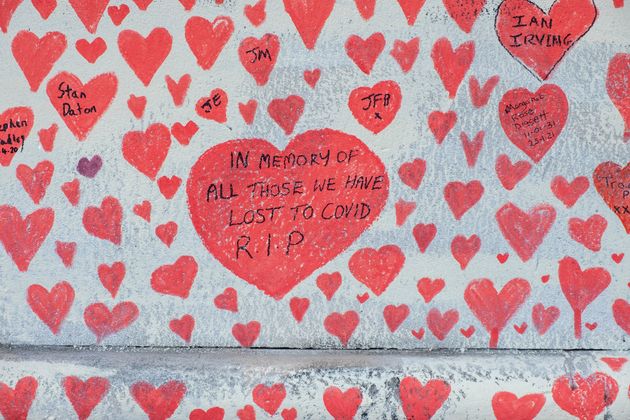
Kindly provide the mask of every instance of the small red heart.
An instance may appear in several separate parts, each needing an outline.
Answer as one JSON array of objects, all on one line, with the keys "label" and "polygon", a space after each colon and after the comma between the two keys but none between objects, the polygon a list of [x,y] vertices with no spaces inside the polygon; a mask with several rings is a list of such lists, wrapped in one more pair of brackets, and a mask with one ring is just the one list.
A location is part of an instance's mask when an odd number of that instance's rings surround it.
[{"label": "small red heart", "polygon": [[422,340],[424,336],[425,332],[424,328],[420,328],[417,330],[411,330],[412,335],[417,339],[420,340]]},{"label": "small red heart", "polygon": [[238,312],[238,297],[237,292],[234,288],[228,287],[221,294],[217,295],[214,299],[214,303],[217,308],[233,312]]},{"label": "small red heart", "polygon": [[196,0],[179,0],[179,1],[182,5],[186,11],[190,11],[194,6],[196,2]]},{"label": "small red heart", "polygon": [[167,88],[173,100],[174,105],[178,107],[182,106],[187,94],[187,92],[191,82],[191,76],[188,74],[183,74],[177,82],[168,75],[164,77],[167,85]]},{"label": "small red heart", "polygon": [[139,131],[130,131],[125,134],[122,141],[122,150],[123,156],[132,166],[152,180],[154,180],[168,154],[171,144],[171,138],[170,131],[164,124],[156,123],[148,126],[145,132]]},{"label": "small red heart", "polygon": [[307,298],[294,297],[290,300],[289,304],[292,314],[298,323],[301,322],[305,314],[308,309],[311,301]]},{"label": "small red heart", "polygon": [[16,177],[22,185],[25,191],[33,201],[35,204],[39,204],[45,195],[48,187],[50,184],[54,171],[54,165],[51,161],[45,160],[40,162],[33,168],[23,164],[18,165],[16,169]]},{"label": "small red heart", "polygon": [[61,189],[64,194],[72,206],[77,206],[80,196],[80,182],[77,178],[73,180],[62,184]]},{"label": "small red heart", "polygon": [[297,409],[293,408],[289,408],[291,409],[283,409],[281,413],[283,420],[296,420],[297,418]]},{"label": "small red heart", "polygon": [[362,394],[360,388],[350,388],[344,391],[334,386],[330,386],[324,391],[323,398],[324,405],[332,417],[337,420],[346,419],[353,419],[357,412],[362,400]]},{"label": "small red heart", "polygon": [[149,419],[169,419],[177,409],[187,390],[185,384],[179,381],[172,380],[165,383],[157,388],[153,385],[147,382],[142,381],[132,384],[130,388],[131,395],[144,412],[148,415]]},{"label": "small red heart", "polygon": [[415,159],[415,160],[401,164],[398,171],[399,176],[403,183],[416,191],[419,187],[425,174],[426,168],[426,161],[422,159]]},{"label": "small red heart", "polygon": [[525,395],[519,398],[514,394],[509,392],[497,392],[492,399],[492,405],[493,411],[497,420],[512,420],[516,419],[527,420],[533,420],[539,413],[545,404],[546,399],[544,394],[531,394]]},{"label": "small red heart", "polygon": [[148,99],[144,96],[136,96],[131,94],[127,102],[128,107],[136,119],[142,119],[146,105]]},{"label": "small red heart", "polygon": [[586,322],[585,324],[586,328],[592,331],[596,329],[598,325],[595,321],[595,323],[590,323]]},{"label": "small red heart", "polygon": [[348,311],[344,313],[333,312],[326,317],[324,321],[324,326],[327,332],[339,339],[343,347],[346,347],[352,335],[359,323],[359,316],[357,312],[353,311]]},{"label": "small red heart", "polygon": [[98,238],[109,241],[116,245],[120,245],[122,238],[122,223],[123,211],[118,199],[111,196],[106,196],[102,201],[100,207],[94,206],[90,206],[86,208],[83,214],[83,226],[88,233]]},{"label": "small red heart", "polygon": [[437,233],[437,227],[433,224],[426,224],[418,223],[413,229],[413,235],[416,242],[421,253],[424,253],[432,242],[435,237]]},{"label": "small red heart", "polygon": [[369,299],[369,293],[367,292],[364,293],[360,295],[357,295],[356,297],[360,304],[362,304]]},{"label": "small red heart", "polygon": [[182,338],[185,342],[189,343],[191,339],[192,332],[194,328],[195,324],[195,319],[191,315],[187,314],[178,319],[172,319],[169,323],[169,328],[176,334]]},{"label": "small red heart", "polygon": [[[47,19],[52,13],[55,9],[57,5],[57,0],[32,0],[32,3],[42,18],[44,20],[48,20]],[[9,6],[4,5],[8,8]]]},{"label": "small red heart", "polygon": [[196,102],[195,109],[199,116],[205,119],[215,121],[219,123],[225,123],[227,120],[227,115],[228,97],[226,92],[219,88],[214,88],[207,97],[202,97]]},{"label": "small red heart", "polygon": [[234,337],[239,343],[243,347],[251,347],[259,337],[261,325],[258,321],[252,321],[247,324],[243,324],[239,323],[235,324],[232,329],[232,333]]},{"label": "small red heart", "polygon": [[241,420],[256,420],[256,414],[254,408],[250,405],[246,405],[241,409],[237,410],[237,417]]},{"label": "small red heart", "polygon": [[252,394],[253,401],[266,412],[270,415],[273,416],[281,405],[286,396],[286,390],[283,384],[279,383],[271,386],[267,386],[263,384],[259,384],[253,389]]},{"label": "small red heart", "polygon": [[159,27],[154,29],[145,37],[136,31],[128,29],[121,31],[118,36],[118,47],[123,58],[137,77],[145,86],[149,85],[155,74],[171,51],[172,41],[172,37],[168,30],[164,28]]},{"label": "small red heart", "polygon": [[160,177],[157,181],[158,186],[160,191],[165,198],[169,200],[173,198],[177,192],[180,186],[182,181],[179,177],[174,175],[170,177],[164,176]]},{"label": "small red heart", "polygon": [[121,4],[120,6],[109,6],[107,9],[108,14],[112,22],[115,26],[119,26],[129,13],[130,11],[129,7],[125,4]]},{"label": "small red heart", "polygon": [[42,147],[44,151],[48,152],[52,152],[58,128],[57,124],[53,123],[50,127],[41,129],[38,132],[39,140]]},{"label": "small red heart", "polygon": [[611,253],[611,258],[615,263],[620,264],[623,259],[625,254],[623,253],[613,253],[612,255]]},{"label": "small red heart", "polygon": [[253,26],[257,27],[263,23],[266,17],[265,6],[266,8],[266,0],[258,0],[258,2],[253,5],[246,5],[244,8],[244,13]]},{"label": "small red heart", "polygon": [[458,182],[458,181],[448,183],[444,188],[444,197],[456,220],[460,220],[462,216],[476,204],[481,198],[484,192],[484,188],[480,181],[474,180],[467,183]]},{"label": "small red heart", "polygon": [[419,380],[413,377],[409,376],[402,379],[399,386],[399,394],[403,411],[407,419],[430,419],[440,409],[451,393],[451,386],[446,382],[439,379],[431,379],[423,386]]},{"label": "small red heart", "polygon": [[541,282],[542,280],[543,284],[546,284],[550,279],[550,275],[544,275],[541,277]]},{"label": "small red heart", "polygon": [[568,226],[569,233],[572,239],[581,244],[586,248],[597,253],[601,248],[601,238],[605,231],[607,226],[607,220],[603,217],[597,214],[595,214],[585,220],[575,217],[569,219]]},{"label": "small red heart", "polygon": [[472,141],[465,132],[460,132],[460,139],[462,143],[463,150],[464,150],[468,166],[472,168],[476,164],[478,156],[483,146],[485,133],[484,131],[479,131],[475,136]]},{"label": "small red heart", "polygon": [[499,180],[505,189],[510,191],[514,189],[517,184],[525,177],[527,176],[531,169],[532,165],[526,161],[520,161],[513,164],[508,156],[502,153],[497,159],[495,165],[495,170]]},{"label": "small red heart", "polygon": [[80,39],[76,41],[75,46],[76,50],[91,64],[95,63],[98,59],[107,49],[107,45],[105,41],[101,37],[97,37],[91,43],[85,39]]},{"label": "small red heart", "polygon": [[375,295],[380,296],[397,276],[403,267],[405,260],[405,256],[401,249],[395,245],[385,245],[378,249],[370,248],[363,248],[356,251],[351,257],[348,263],[349,268],[354,277],[369,288]]},{"label": "small red heart", "polygon": [[171,221],[164,224],[158,225],[155,230],[156,236],[168,247],[170,247],[178,231],[178,226],[176,222]]},{"label": "small red heart", "polygon": [[110,388],[110,384],[108,378],[98,377],[91,377],[84,381],[75,376],[66,376],[63,380],[63,385],[67,398],[71,403],[80,420],[88,419],[95,407],[100,403],[102,399],[108,392]]},{"label": "small red heart", "polygon": [[159,293],[175,296],[185,299],[188,297],[198,271],[198,266],[196,260],[191,256],[181,256],[172,264],[166,264],[161,266],[154,270],[151,276],[151,288],[155,291]]},{"label": "small red heart", "polygon": [[115,298],[126,273],[125,263],[118,261],[110,265],[104,264],[100,264],[97,269],[99,278],[102,284],[110,293],[113,299]]},{"label": "small red heart", "polygon": [[55,249],[65,267],[69,268],[72,266],[74,257],[76,252],[76,242],[66,242],[56,241],[56,247]]},{"label": "small red heart", "polygon": [[302,97],[295,95],[291,95],[283,99],[282,98],[274,99],[269,103],[267,110],[272,119],[281,127],[287,136],[292,133],[296,124],[303,113],[305,103]]},{"label": "small red heart", "polygon": [[496,255],[497,260],[502,264],[503,264],[507,261],[509,257],[509,253],[501,253]]},{"label": "small red heart", "polygon": [[458,235],[454,237],[451,243],[451,252],[454,258],[459,264],[461,269],[464,270],[480,249],[481,241],[477,235],[473,234],[468,238],[462,235]]},{"label": "small red heart", "polygon": [[475,45],[474,41],[468,41],[462,44],[453,50],[451,43],[447,38],[443,37],[436,41],[432,49],[431,56],[435,69],[439,76],[448,94],[450,99],[455,98],[459,87],[473,60],[475,55]]},{"label": "small red heart", "polygon": [[152,206],[150,202],[146,200],[145,199],[142,203],[134,205],[133,210],[134,213],[145,220],[145,221],[150,222],[151,218],[151,210]]},{"label": "small red heart", "polygon": [[303,74],[304,79],[311,88],[314,89],[320,78],[321,74],[321,73],[320,69],[315,69],[311,70],[305,70]]},{"label": "small red heart", "polygon": [[427,277],[424,277],[419,280],[417,284],[417,289],[419,293],[423,296],[425,303],[429,303],[434,297],[442,291],[445,286],[445,281],[440,278],[433,280]]},{"label": "small red heart", "polygon": [[393,333],[396,331],[408,316],[410,312],[409,308],[406,304],[402,304],[397,306],[393,305],[389,305],[385,306],[383,313],[384,318],[389,330]]},{"label": "small red heart", "polygon": [[278,36],[269,33],[264,35],[259,39],[252,37],[245,38],[240,44],[238,50],[239,58],[241,63],[245,69],[254,79],[258,86],[263,86],[268,82],[270,74],[275,66],[280,50],[280,42]]},{"label": "small red heart", "polygon": [[528,326],[526,322],[524,322],[520,325],[518,325],[514,324],[513,326],[516,331],[520,334],[524,334]]},{"label": "small red heart", "polygon": [[618,358],[610,357],[602,357],[600,360],[607,364],[614,372],[618,372],[622,370],[623,367],[628,360],[627,358],[623,357],[616,357]]},{"label": "small red heart", "polygon": [[323,273],[318,276],[316,280],[316,285],[322,292],[325,296],[329,302],[341,285],[342,281],[341,273],[337,272],[333,273]]},{"label": "small red heart", "polygon": [[448,134],[452,129],[455,125],[457,121],[457,115],[455,111],[449,111],[444,113],[440,111],[434,111],[429,114],[428,119],[428,124],[431,131],[436,139],[437,144],[441,144]]},{"label": "small red heart", "polygon": [[385,47],[385,38],[383,34],[379,32],[373,34],[365,40],[356,35],[351,35],[347,40],[345,44],[345,49],[348,56],[364,74],[370,74],[375,62]]},{"label": "small red heart", "polygon": [[415,202],[408,202],[404,200],[400,199],[395,203],[396,221],[396,226],[402,226],[405,222],[410,214],[414,211],[417,205]]},{"label": "small red heart", "polygon": [[460,332],[464,337],[469,338],[473,335],[476,330],[474,326],[470,325],[468,328],[464,329],[465,328],[460,328]]},{"label": "small red heart", "polygon": [[84,312],[84,321],[86,325],[95,335],[98,343],[111,334],[118,332],[127,327],[135,321],[139,315],[139,311],[136,305],[132,302],[128,301],[118,303],[111,311],[104,303],[95,303],[87,306]]},{"label": "small red heart", "polygon": [[355,4],[360,14],[364,20],[369,20],[373,16],[374,12],[375,4],[376,0],[355,0]]},{"label": "small red heart", "polygon": [[402,96],[399,85],[394,81],[389,80],[377,83],[371,87],[365,86],[359,87],[353,90],[350,95],[348,101],[348,105],[354,117],[361,125],[375,134],[379,133],[392,123],[400,108],[402,100]]},{"label": "small red heart", "polygon": [[187,146],[190,142],[191,138],[197,133],[199,126],[193,121],[188,121],[185,126],[178,122],[174,123],[171,128],[171,133],[177,140],[182,146]]},{"label": "small red heart", "polygon": [[190,48],[197,60],[198,65],[204,70],[209,70],[214,64],[230,38],[234,30],[234,25],[232,19],[227,16],[218,16],[212,23],[203,17],[195,16],[188,19],[185,26],[185,38]]},{"label": "small red heart", "polygon": [[562,176],[555,176],[551,183],[551,189],[555,196],[568,208],[572,207],[577,201],[588,189],[590,184],[588,178],[584,177],[585,176],[576,177],[573,181],[569,182]]},{"label": "small red heart", "polygon": [[471,99],[471,102],[475,108],[479,108],[483,107],[487,104],[494,89],[498,83],[500,79],[498,75],[495,75],[487,80],[485,84],[481,88],[479,82],[475,76],[471,76],[469,79],[469,91]]},{"label": "small red heart", "polygon": [[[218,407],[212,407],[207,410],[200,409],[196,409],[191,412],[189,416],[189,420],[223,420],[225,415],[225,409]],[[179,0],[184,1],[186,0]]]},{"label": "small red heart", "polygon": [[406,42],[399,40],[394,40],[394,45],[390,53],[390,54],[398,63],[404,73],[408,73],[414,65],[420,50],[420,41],[419,37],[415,37]]},{"label": "small red heart", "polygon": [[154,0],[133,0],[134,2],[140,10],[145,11],[146,11],[149,6],[153,1]]},{"label": "small red heart", "polygon": [[28,287],[27,296],[27,301],[31,309],[40,320],[49,327],[53,334],[58,334],[60,327],[70,310],[74,300],[75,294],[74,290],[68,282],[63,281],[54,285],[49,292],[42,286],[38,284],[34,284]]},{"label": "small red heart", "polygon": [[258,104],[256,100],[252,99],[247,102],[248,103],[242,104],[244,103],[239,103],[239,110],[242,116],[242,117],[246,124],[251,125],[253,122],[256,112]]},{"label": "small red heart", "polygon": [[455,325],[459,320],[459,312],[455,309],[448,310],[442,314],[437,308],[432,308],[428,313],[426,318],[427,326],[434,336],[440,341],[444,340]]},{"label": "small red heart", "polygon": [[545,334],[551,327],[559,317],[560,311],[556,306],[550,306],[546,309],[542,303],[538,303],[532,307],[532,319],[535,327],[538,332],[541,336]]}]

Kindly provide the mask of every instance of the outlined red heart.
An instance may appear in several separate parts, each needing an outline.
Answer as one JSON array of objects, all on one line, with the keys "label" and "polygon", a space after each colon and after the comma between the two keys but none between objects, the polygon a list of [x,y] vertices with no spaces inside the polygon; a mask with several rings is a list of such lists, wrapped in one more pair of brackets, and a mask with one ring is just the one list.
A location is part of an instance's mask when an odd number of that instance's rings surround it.
[{"label": "outlined red heart", "polygon": [[116,245],[120,245],[122,238],[122,222],[123,212],[122,207],[118,199],[112,196],[107,196],[102,201],[100,206],[90,206],[86,208],[83,214],[83,225],[86,231],[91,235],[101,239],[109,241]]},{"label": "outlined red heart", "polygon": [[118,36],[118,45],[121,55],[137,77],[145,86],[149,85],[153,77],[171,51],[172,41],[172,37],[168,30],[164,28],[155,28],[145,37],[136,31],[128,29],[121,31]]},{"label": "outlined red heart", "polygon": [[181,256],[172,264],[168,264],[161,266],[154,270],[151,276],[151,285],[152,289],[159,293],[177,296],[185,300],[188,296],[198,271],[198,266],[196,260],[190,256]]},{"label": "outlined red heart", "polygon": [[488,279],[477,279],[469,283],[464,293],[464,299],[471,310],[484,327],[490,334],[490,339],[489,348],[496,348],[498,344],[499,336],[507,323],[523,304],[530,294],[531,287],[528,281],[520,278],[515,278],[506,283],[498,293],[492,281]]},{"label": "outlined red heart", "polygon": [[576,373],[572,376],[566,375],[559,378],[554,382],[552,389],[552,396],[557,405],[563,410],[575,417],[586,420],[594,420],[597,415],[603,411],[605,407],[610,406],[616,399],[618,392],[618,385],[615,379],[601,372],[596,372],[587,377],[582,377],[581,373]]},{"label": "outlined red heart", "polygon": [[79,419],[80,420],[87,420],[91,414],[94,408],[98,405],[109,390],[110,384],[108,378],[98,377],[91,377],[84,381],[75,376],[66,376],[63,380],[63,385],[67,398],[71,403]]},{"label": "outlined red heart", "polygon": [[92,0],[87,2],[83,0],[69,0],[70,4],[81,21],[90,33],[95,33],[97,29],[100,20],[110,0]]},{"label": "outlined red heart", "polygon": [[396,116],[400,108],[402,100],[402,96],[399,85],[394,81],[389,80],[379,82],[371,87],[364,86],[354,89],[351,93],[348,100],[348,106],[356,120],[363,126],[375,134],[377,134],[389,126]]},{"label": "outlined red heart", "polygon": [[280,42],[278,36],[267,33],[259,39],[252,37],[245,38],[240,44],[238,50],[239,58],[241,63],[245,69],[254,79],[258,86],[263,86],[268,82],[270,74],[275,66],[277,61],[280,49]]},{"label": "outlined red heart", "polygon": [[128,301],[123,301],[114,306],[111,311],[104,303],[95,303],[87,306],[84,312],[84,321],[86,325],[93,333],[96,337],[98,343],[108,336],[120,331],[133,323],[139,317],[139,311],[135,303]]},{"label": "outlined red heart", "polygon": [[[389,179],[381,161],[359,138],[337,131],[326,129],[303,133],[291,140],[283,152],[262,139],[234,140],[219,144],[206,151],[192,167],[187,184],[188,205],[192,223],[208,251],[233,273],[276,299],[280,299],[307,276],[346,249],[377,218],[385,204],[389,188]],[[283,276],[276,275],[281,267]]]},{"label": "outlined red heart", "polygon": [[195,16],[188,19],[185,26],[185,37],[189,47],[193,53],[197,60],[198,65],[204,70],[209,70],[213,65],[229,40],[234,30],[234,25],[232,19],[226,16],[219,16],[211,22],[202,17]]},{"label": "outlined red heart", "polygon": [[451,393],[451,387],[446,381],[439,379],[431,379],[423,386],[419,380],[410,376],[402,379],[399,386],[399,394],[404,414],[409,419],[428,420],[440,409]]},{"label": "outlined red heart", "polygon": [[135,383],[130,386],[130,393],[134,399],[151,420],[166,420],[172,416],[179,406],[187,391],[186,385],[182,381],[171,380],[157,387],[145,381],[140,381]]},{"label": "outlined red heart", "polygon": [[73,303],[75,294],[73,287],[67,282],[63,281],[54,285],[49,292],[42,286],[38,284],[30,285],[27,291],[27,302],[32,310],[50,329],[55,335],[58,334],[59,330]]},{"label": "outlined red heart", "polygon": [[503,391],[495,393],[492,399],[492,406],[494,414],[497,420],[533,420],[539,413],[545,405],[546,399],[544,394],[527,394],[519,398],[514,393]]},{"label": "outlined red heart", "polygon": [[285,10],[290,17],[294,24],[307,49],[313,50],[322,30],[335,5],[335,0],[283,0]]},{"label": "outlined red heart", "polygon": [[67,46],[65,35],[59,32],[49,32],[40,38],[35,34],[27,30],[19,31],[12,42],[11,48],[14,58],[21,69],[33,92],[37,91],[42,82],[50,72],[54,65],[65,51]]},{"label": "outlined red heart", "polygon": [[597,16],[597,11],[592,0],[555,0],[548,13],[529,0],[504,0],[498,8],[495,23],[495,29],[500,42],[507,51],[537,77],[542,80],[546,80],[552,71],[567,52],[592,26]]},{"label": "outlined red heart", "polygon": [[35,256],[48,235],[54,222],[55,214],[53,209],[49,208],[41,208],[28,215],[23,219],[18,209],[9,205],[2,205],[0,208],[0,239],[5,249],[16,265],[19,271],[23,272],[27,271],[31,261]]},{"label": "outlined red heart", "polygon": [[434,67],[451,99],[455,98],[459,87],[473,60],[475,55],[475,45],[474,41],[468,41],[453,49],[450,40],[444,37],[436,41],[432,48],[431,55]]},{"label": "outlined red heart", "polygon": [[114,73],[104,73],[93,78],[85,84],[74,74],[66,72],[61,72],[48,81],[46,91],[51,103],[69,129],[79,141],[83,141],[108,108],[117,93],[118,81]]},{"label": "outlined red heart", "polygon": [[279,383],[271,386],[267,386],[263,384],[258,384],[252,391],[252,397],[254,402],[266,412],[270,415],[273,416],[281,405],[286,396],[286,390],[283,384]]},{"label": "outlined red heart", "polygon": [[593,174],[593,182],[597,191],[607,205],[619,219],[624,227],[627,234],[630,234],[630,161],[623,168],[619,165],[613,162],[605,162],[597,166]]},{"label": "outlined red heart", "polygon": [[156,123],[148,126],[145,132],[139,131],[131,131],[125,134],[122,141],[122,153],[124,158],[139,171],[152,180],[154,180],[166,158],[171,145],[171,138],[169,129],[164,124]]},{"label": "outlined red heart", "polygon": [[349,268],[354,277],[359,281],[364,284],[375,294],[379,296],[385,291],[401,271],[405,261],[405,256],[401,249],[395,245],[385,245],[378,249],[370,248],[363,248],[356,251],[351,257],[348,263]]},{"label": "outlined red heart", "polygon": [[536,206],[525,212],[512,203],[508,202],[498,210],[495,216],[500,229],[506,240],[519,256],[523,262],[528,261],[534,254],[551,228],[556,218],[556,212],[554,208],[547,204],[541,204]]},{"label": "outlined red heart", "polygon": [[4,383],[0,381],[0,413],[8,420],[26,420],[32,403],[35,398],[38,386],[38,380],[31,376],[26,376],[17,381],[13,389]]},{"label": "outlined red heart", "polygon": [[619,112],[625,124],[623,138],[625,142],[630,141],[630,54],[619,53],[614,56],[609,63],[606,82],[607,92],[611,100]]},{"label": "outlined red heart", "polygon": [[507,91],[503,96],[499,104],[499,116],[503,130],[510,141],[533,160],[536,164],[545,156],[562,132],[567,121],[569,106],[566,96],[559,86],[551,84],[544,84],[534,93],[525,88],[518,88]]},{"label": "outlined red heart", "polygon": [[358,387],[350,388],[344,391],[334,386],[330,386],[324,391],[323,398],[324,405],[331,416],[336,420],[342,420],[353,419],[362,401],[362,395],[361,391]]}]

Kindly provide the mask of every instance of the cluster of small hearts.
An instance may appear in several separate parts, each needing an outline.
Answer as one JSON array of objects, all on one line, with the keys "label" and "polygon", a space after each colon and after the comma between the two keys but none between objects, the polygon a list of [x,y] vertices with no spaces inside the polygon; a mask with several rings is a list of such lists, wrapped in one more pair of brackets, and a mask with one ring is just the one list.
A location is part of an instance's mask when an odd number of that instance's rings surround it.
[{"label": "cluster of small hearts", "polygon": [[[619,392],[617,380],[601,372],[596,372],[585,378],[578,373],[562,376],[554,381],[551,393],[554,401],[560,408],[576,418],[592,420],[615,401]],[[399,380],[398,395],[402,409],[407,419],[428,420],[441,408],[451,393],[451,384],[441,379],[430,379],[423,385],[416,377],[408,376]],[[143,411],[153,420],[166,420],[174,414],[187,392],[186,384],[177,380],[171,380],[157,387],[145,381],[136,382],[129,387],[130,394]],[[65,393],[80,420],[86,420],[110,389],[109,379],[102,377],[91,377],[84,381],[75,376],[66,376],[62,381]],[[532,420],[539,414],[546,402],[545,393],[533,393],[520,397],[510,392],[502,391],[495,393],[491,400],[492,410],[497,420],[511,420],[515,419]],[[38,381],[31,375],[17,381],[14,390],[0,381],[0,413],[8,420],[26,419],[32,403],[36,396]],[[330,386],[322,393],[323,404],[330,416],[337,420],[350,420],[354,418],[364,399],[360,387],[349,388],[345,391],[335,386]],[[269,415],[275,415],[281,407],[287,394],[284,384],[277,383],[272,385],[258,384],[252,391],[253,402]],[[223,420],[226,411],[220,407],[212,407],[206,410],[198,408],[189,413],[189,420]],[[255,420],[256,414],[254,406],[248,404],[235,412],[239,420]],[[294,407],[283,409],[280,414],[284,420],[296,420],[299,411]]]}]

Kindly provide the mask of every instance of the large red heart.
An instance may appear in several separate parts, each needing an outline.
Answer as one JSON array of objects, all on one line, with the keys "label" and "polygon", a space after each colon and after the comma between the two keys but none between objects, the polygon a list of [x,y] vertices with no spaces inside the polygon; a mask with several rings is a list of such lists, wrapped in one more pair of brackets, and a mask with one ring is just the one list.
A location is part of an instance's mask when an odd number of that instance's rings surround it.
[{"label": "large red heart", "polygon": [[110,384],[107,378],[99,377],[91,377],[84,381],[75,376],[66,376],[63,381],[65,393],[76,412],[79,420],[84,420],[88,419],[94,408],[98,405],[109,389]]},{"label": "large red heart", "polygon": [[278,36],[271,34],[266,34],[259,39],[252,37],[245,38],[239,46],[238,50],[240,62],[248,73],[252,75],[258,86],[262,86],[266,84],[273,69],[276,63],[280,49],[280,44]]},{"label": "large red heart", "polygon": [[484,327],[490,334],[490,347],[496,349],[500,333],[504,328],[509,320],[518,310],[530,295],[531,287],[528,281],[520,278],[515,278],[506,283],[499,293],[497,291],[492,281],[488,279],[483,279],[473,280],[467,287],[464,293],[464,299],[471,310]]},{"label": "large red heart", "polygon": [[172,41],[172,37],[168,30],[164,28],[154,28],[146,38],[134,30],[123,30],[118,37],[118,44],[121,54],[129,66],[144,85],[148,86],[157,71],[171,51]]},{"label": "large red heart", "polygon": [[198,64],[202,69],[206,70],[210,69],[215,62],[231,36],[235,27],[230,17],[220,16],[211,22],[201,17],[195,16],[187,20],[185,27],[185,38],[191,50],[195,56]]},{"label": "large red heart", "polygon": [[84,312],[84,321],[87,326],[96,336],[98,343],[106,337],[125,328],[135,321],[139,315],[139,311],[135,303],[128,301],[123,301],[114,306],[111,311],[104,303],[95,303],[87,306]]},{"label": "large red heart", "polygon": [[497,420],[533,420],[542,409],[545,404],[546,399],[544,394],[531,394],[525,395],[519,398],[514,394],[510,392],[497,392],[492,399],[492,405],[493,411]]},{"label": "large red heart", "polygon": [[78,77],[71,73],[61,72],[54,77],[48,82],[46,90],[51,103],[67,126],[79,141],[83,141],[110,105],[117,91],[117,79],[114,73],[106,73],[96,76],[84,85]]},{"label": "large red heart", "polygon": [[506,50],[529,70],[543,80],[547,79],[550,73],[567,52],[591,27],[596,19],[597,13],[593,0],[557,0],[547,14],[535,4],[528,0],[505,0],[499,7],[495,22],[495,28],[500,42]]},{"label": "large red heart", "polygon": [[607,93],[623,118],[625,124],[624,137],[625,142],[630,141],[630,54],[619,53],[612,58],[609,64],[606,82]]},{"label": "large red heart", "polygon": [[61,32],[49,32],[41,38],[29,31],[23,30],[18,33],[12,41],[11,48],[16,61],[22,70],[29,84],[32,91],[37,91],[43,80],[49,73],[56,62],[66,50],[66,38]]},{"label": "large red heart", "polygon": [[192,167],[187,184],[188,205],[192,222],[208,251],[233,273],[276,299],[280,299],[307,276],[346,249],[377,218],[384,206],[389,191],[389,180],[382,162],[360,139],[341,132],[325,129],[298,134],[282,152],[269,142],[260,139],[234,140],[217,145],[206,151]]},{"label": "large red heart", "polygon": [[501,124],[505,133],[511,142],[531,158],[536,163],[540,161],[554,144],[564,128],[568,114],[569,106],[566,96],[559,86],[551,84],[545,84],[534,93],[524,88],[513,89],[504,94],[499,105],[499,113]]},{"label": "large red heart", "polygon": [[5,166],[9,166],[16,153],[23,150],[25,141],[30,132],[34,122],[34,117],[31,108],[25,107],[16,107],[5,110],[0,116],[0,145],[0,165]]},{"label": "large red heart", "polygon": [[285,10],[293,22],[307,49],[314,49],[317,40],[326,21],[330,15],[335,5],[335,0],[283,0]]},{"label": "large red heart", "polygon": [[448,13],[462,30],[467,33],[470,33],[477,18],[485,6],[486,0],[468,0],[464,1],[460,0],[443,0],[444,5]]},{"label": "large red heart", "polygon": [[511,246],[517,253],[523,262],[528,261],[534,254],[551,228],[556,218],[556,211],[552,206],[545,204],[539,205],[525,212],[512,203],[508,202],[498,210],[495,216],[503,235]]},{"label": "large red heart", "polygon": [[596,189],[604,201],[613,212],[621,221],[627,233],[630,234],[630,162],[628,162],[624,168],[613,162],[606,162],[598,165],[593,174],[593,180]]},{"label": "large red heart", "polygon": [[27,292],[27,302],[35,314],[49,327],[53,334],[57,334],[62,323],[71,308],[75,295],[74,290],[68,282],[63,281],[54,285],[49,292],[42,286],[38,284],[30,285]]},{"label": "large red heart", "polygon": [[474,41],[468,41],[463,43],[453,50],[451,42],[447,38],[443,37],[435,42],[431,52],[431,57],[433,61],[434,67],[451,99],[455,98],[459,87],[473,60],[475,55],[475,45]]},{"label": "large red heart", "polygon": [[618,393],[618,385],[615,379],[601,372],[596,372],[585,378],[578,373],[574,373],[573,377],[566,375],[555,380],[552,390],[552,396],[557,405],[563,410],[580,419],[593,419],[607,407],[615,401]]},{"label": "large red heart", "polygon": [[93,0],[89,1],[79,0],[68,0],[77,15],[90,33],[94,33],[98,26],[100,20],[110,0]]},{"label": "large red heart", "polygon": [[581,322],[582,314],[586,307],[606,289],[611,281],[611,276],[609,272],[601,267],[590,268],[586,270],[582,270],[578,262],[574,259],[570,257],[566,257],[559,261],[559,267],[558,272],[561,289],[574,312],[574,326],[576,338],[581,338]]},{"label": "large red heart", "polygon": [[173,380],[165,383],[157,388],[147,382],[142,381],[134,383],[130,388],[130,393],[134,399],[150,419],[163,420],[170,418],[178,407],[187,390],[186,385],[182,382]]},{"label": "large red heart", "polygon": [[345,392],[334,386],[330,386],[324,391],[323,398],[324,405],[329,413],[337,420],[353,419],[362,401],[362,394],[360,389],[356,387],[347,389]]},{"label": "large red heart", "polygon": [[387,127],[392,122],[401,106],[402,97],[399,85],[394,81],[389,80],[377,83],[371,87],[364,86],[356,88],[352,91],[348,100],[348,105],[355,119],[363,126],[375,134],[377,134]]},{"label": "large red heart", "polygon": [[442,406],[449,396],[451,391],[451,387],[447,382],[437,379],[431,379],[423,386],[419,380],[413,377],[405,377],[400,382],[399,389],[400,397],[404,414],[408,419],[429,420]]},{"label": "large red heart", "polygon": [[253,389],[252,394],[253,401],[260,407],[269,414],[273,416],[281,405],[286,395],[286,391],[283,384],[279,383],[271,386],[267,386],[263,384],[259,384]]},{"label": "large red heart", "polygon": [[0,413],[8,420],[26,420],[32,403],[35,397],[38,386],[38,381],[33,376],[26,376],[17,381],[14,389],[0,381]]},{"label": "large red heart", "polygon": [[7,253],[9,254],[19,270],[23,272],[27,271],[31,261],[45,240],[52,227],[54,220],[54,211],[50,208],[45,208],[39,209],[28,215],[23,219],[18,209],[9,205],[2,205],[0,208],[0,239]]},{"label": "large red heart", "polygon": [[133,166],[139,171],[151,179],[154,180],[168,154],[171,144],[171,138],[169,128],[162,124],[157,123],[148,126],[145,132],[139,131],[131,131],[125,134],[122,141],[122,149],[123,157]]}]

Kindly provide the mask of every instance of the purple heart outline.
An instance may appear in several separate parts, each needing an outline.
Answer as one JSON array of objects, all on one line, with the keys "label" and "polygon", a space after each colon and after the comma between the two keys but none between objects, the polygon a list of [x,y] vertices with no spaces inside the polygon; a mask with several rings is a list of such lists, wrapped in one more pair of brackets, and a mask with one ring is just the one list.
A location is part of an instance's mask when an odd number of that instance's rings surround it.
[{"label": "purple heart outline", "polygon": [[77,171],[82,175],[88,178],[94,178],[101,168],[103,163],[102,159],[99,155],[95,155],[90,159],[84,157],[79,160],[77,167]]}]

